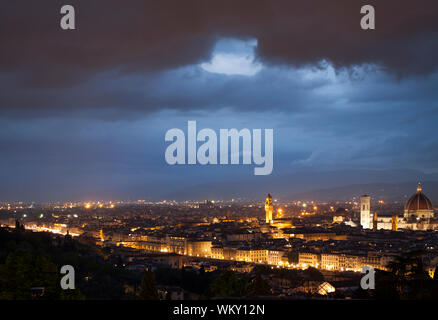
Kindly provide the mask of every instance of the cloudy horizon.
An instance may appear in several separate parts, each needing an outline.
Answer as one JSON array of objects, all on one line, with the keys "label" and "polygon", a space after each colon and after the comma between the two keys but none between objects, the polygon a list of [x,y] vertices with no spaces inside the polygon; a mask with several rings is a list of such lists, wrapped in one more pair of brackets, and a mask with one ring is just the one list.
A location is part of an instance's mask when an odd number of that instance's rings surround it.
[{"label": "cloudy horizon", "polygon": [[[172,1],[154,2],[132,1],[129,7],[117,1],[102,1],[75,3],[77,30],[64,31],[59,28],[61,2],[45,3],[26,3],[28,10],[22,11],[23,1],[5,1],[0,6],[0,37],[3,41],[0,56],[0,125],[1,172],[0,179],[0,200],[75,200],[111,197],[158,199],[198,186],[220,184],[226,185],[216,190],[218,199],[227,194],[226,184],[250,181],[256,185],[306,173],[312,178],[330,172],[339,173],[339,181],[316,179],[314,189],[352,184],[366,175],[349,175],[342,172],[382,172],[381,178],[377,175],[355,183],[386,182],[396,170],[398,177],[389,182],[417,180],[438,175],[438,141],[435,130],[438,119],[438,4],[427,0],[404,4],[395,1],[367,2],[376,6],[376,31],[363,31],[359,27],[361,1],[342,0],[333,6],[324,1],[301,2],[295,1],[219,1]],[[189,120],[196,120],[199,128],[274,128],[274,170],[271,177],[252,177],[253,166],[169,166],[165,161],[165,132],[173,127],[185,130]],[[291,181],[290,195],[297,189],[296,181]]]}]

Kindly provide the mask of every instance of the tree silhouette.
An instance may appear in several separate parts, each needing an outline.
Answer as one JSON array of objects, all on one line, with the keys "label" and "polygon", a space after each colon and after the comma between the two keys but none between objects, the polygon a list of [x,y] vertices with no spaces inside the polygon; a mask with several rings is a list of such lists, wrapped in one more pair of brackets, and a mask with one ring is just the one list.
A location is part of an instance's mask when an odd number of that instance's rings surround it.
[{"label": "tree silhouette", "polygon": [[245,276],[238,278],[233,271],[224,271],[213,281],[210,287],[210,290],[213,296],[220,297],[240,297],[245,296],[251,293],[251,281],[249,277]]},{"label": "tree silhouette", "polygon": [[159,297],[157,289],[156,289],[154,277],[153,272],[149,269],[151,268],[146,268],[144,272],[143,278],[141,283],[139,295],[141,299],[146,300],[159,300]]},{"label": "tree silhouette", "polygon": [[424,290],[429,286],[430,277],[425,268],[422,257],[425,253],[422,251],[410,251],[412,252],[407,252],[397,257],[387,265],[394,280],[398,295],[402,298],[418,298],[429,294],[428,290]]},{"label": "tree silhouette", "polygon": [[270,295],[271,293],[271,288],[268,282],[262,278],[261,273],[257,273],[254,279],[253,280],[253,294],[259,296]]},{"label": "tree silhouette", "polygon": [[[59,284],[59,275],[56,266],[46,257],[40,254],[32,254],[28,252],[18,251],[8,255],[5,264],[0,266],[0,298],[3,299],[25,300],[34,299],[61,299],[61,290]],[[31,289],[36,287],[44,288],[42,296],[33,296]]]},{"label": "tree silhouette", "polygon": [[21,224],[19,220],[20,219],[16,219],[15,224],[15,231],[17,232],[21,232],[25,230],[24,224]]},{"label": "tree silhouette", "polygon": [[303,275],[309,280],[314,281],[323,281],[325,280],[323,274],[317,269],[313,267],[309,267],[303,271]]}]

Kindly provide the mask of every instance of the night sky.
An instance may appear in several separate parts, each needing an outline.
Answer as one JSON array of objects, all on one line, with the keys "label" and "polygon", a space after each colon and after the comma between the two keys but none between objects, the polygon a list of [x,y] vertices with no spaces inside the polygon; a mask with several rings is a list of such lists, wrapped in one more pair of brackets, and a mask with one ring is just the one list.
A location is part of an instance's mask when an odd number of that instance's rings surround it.
[{"label": "night sky", "polygon": [[[0,200],[42,200],[161,199],[196,186],[225,185],[245,181],[261,183],[305,173],[313,179],[314,188],[366,182],[385,182],[396,169],[398,182],[438,174],[438,1],[350,1],[205,1],[69,1],[76,9],[76,30],[64,31],[59,26],[61,7],[66,1],[0,1],[0,167]],[[253,166],[169,166],[164,159],[166,130],[173,128],[186,130],[187,120],[196,120],[199,128],[274,128],[274,171],[270,177],[253,177]],[[376,10],[376,30],[360,30],[360,6],[373,3]],[[330,172],[339,179],[324,180],[324,173]],[[291,191],[298,182],[291,179]],[[216,196],[223,196],[219,187]]]}]

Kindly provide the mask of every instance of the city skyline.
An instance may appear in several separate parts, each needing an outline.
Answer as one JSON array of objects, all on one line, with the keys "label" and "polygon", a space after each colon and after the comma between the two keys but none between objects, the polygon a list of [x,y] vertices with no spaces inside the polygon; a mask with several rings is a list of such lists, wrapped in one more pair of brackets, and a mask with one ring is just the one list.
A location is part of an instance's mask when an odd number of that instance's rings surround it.
[{"label": "city skyline", "polygon": [[[287,300],[304,299],[414,299],[435,297],[438,259],[436,252],[438,223],[431,201],[423,191],[422,183],[417,183],[416,190],[403,205],[385,202],[363,195],[356,202],[338,203],[297,202],[293,203],[278,202],[271,194],[253,204],[208,201],[182,204],[165,202],[159,203],[95,203],[34,207],[0,208],[0,237],[19,239],[32,237],[69,250],[93,250],[113,272],[113,281],[124,283],[122,292],[116,288],[109,291],[118,298],[156,300],[192,300],[234,297],[252,297]],[[101,284],[88,281],[102,272],[82,265],[81,272],[88,274],[84,279],[80,278],[78,293],[92,299],[97,297],[107,299],[112,296],[98,289]],[[157,284],[151,280],[147,295],[142,293],[145,284],[138,285],[139,275],[149,273],[156,276]],[[20,287],[3,290],[10,297],[30,297],[30,293]],[[401,291],[394,278],[400,267],[408,269]],[[202,286],[193,286],[182,280],[186,276],[206,280]],[[45,292],[38,287],[31,290],[33,299],[45,299]],[[242,291],[233,289],[232,281],[247,281],[248,287]],[[364,270],[372,275],[372,286],[363,286]],[[5,265],[9,265],[14,258],[23,254],[19,249],[6,260]],[[122,276],[122,272],[132,275],[130,281]],[[421,277],[422,285],[418,288],[417,277]],[[78,264],[69,269],[74,270]]]}]

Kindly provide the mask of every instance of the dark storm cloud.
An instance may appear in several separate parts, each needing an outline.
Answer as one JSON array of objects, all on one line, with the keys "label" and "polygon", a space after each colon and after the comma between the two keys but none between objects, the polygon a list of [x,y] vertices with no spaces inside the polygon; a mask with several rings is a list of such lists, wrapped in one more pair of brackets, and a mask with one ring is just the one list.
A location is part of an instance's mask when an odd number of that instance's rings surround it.
[{"label": "dark storm cloud", "polygon": [[[388,0],[384,1],[187,1],[73,1],[77,15],[77,31],[62,31],[59,27],[61,1],[16,1],[0,2],[0,111],[0,148],[1,152],[0,191],[1,199],[69,199],[104,196],[119,197],[147,194],[156,196],[180,188],[207,182],[236,181],[252,175],[252,169],[244,166],[214,167],[167,166],[164,160],[164,134],[170,127],[184,128],[189,120],[197,120],[200,128],[274,128],[276,134],[274,176],[281,176],[298,171],[405,168],[436,171],[438,155],[435,129],[438,118],[438,61],[438,3],[434,1],[405,2]],[[376,8],[377,31],[359,30],[361,4],[374,4]],[[226,38],[234,41],[222,43],[220,53],[237,54],[239,59],[226,61],[227,67],[213,66],[218,43]],[[229,68],[242,69],[228,75]]]},{"label": "dark storm cloud", "polygon": [[0,36],[2,43],[0,54],[0,68],[4,71],[23,72],[22,83],[32,86],[60,86],[78,82],[105,70],[114,69],[124,72],[140,72],[167,69],[195,63],[208,58],[214,42],[220,37],[257,38],[259,44],[257,53],[261,59],[267,62],[300,65],[312,63],[325,59],[340,67],[366,63],[379,63],[398,74],[415,73],[427,73],[437,68],[438,42],[438,3],[434,1],[365,1],[376,6],[377,30],[364,31],[359,28],[360,8],[365,2],[348,0],[328,1],[211,1],[195,0],[173,1],[131,1],[124,3],[117,1],[73,1],[77,15],[77,31],[62,31],[59,26],[61,1],[3,1],[0,16]]},{"label": "dark storm cloud", "polygon": [[165,109],[170,109],[182,111],[197,110],[213,111],[224,108],[230,108],[242,111],[275,110],[285,109],[289,112],[301,112],[318,102],[312,95],[312,90],[330,83],[329,79],[303,80],[300,72],[293,70],[283,70],[279,68],[268,68],[251,77],[221,75],[207,72],[197,65],[173,70],[138,75],[134,74],[117,75],[113,73],[103,74],[80,84],[54,88],[27,88],[23,90],[12,77],[0,76],[0,84],[4,90],[0,98],[0,105],[9,109],[7,115],[25,117],[38,117],[50,115],[59,115],[74,110],[78,116],[84,111],[83,117],[114,119],[126,119],[145,115]]}]

